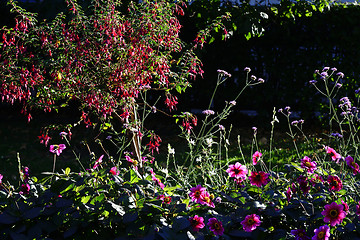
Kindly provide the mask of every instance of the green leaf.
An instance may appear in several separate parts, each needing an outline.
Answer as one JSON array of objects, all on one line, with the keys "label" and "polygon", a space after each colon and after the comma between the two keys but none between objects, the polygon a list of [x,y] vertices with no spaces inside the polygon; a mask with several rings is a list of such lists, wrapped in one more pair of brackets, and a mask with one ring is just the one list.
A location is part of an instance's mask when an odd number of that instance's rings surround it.
[{"label": "green leaf", "polygon": [[81,200],[82,203],[85,204],[90,200],[91,196],[90,195],[88,196],[82,197]]},{"label": "green leaf", "polygon": [[210,41],[209,39],[209,44],[210,44],[215,41],[215,38],[213,37],[211,37]]},{"label": "green leaf", "polygon": [[244,35],[247,41],[248,40],[251,38],[251,32],[248,32],[248,33]]},{"label": "green leaf", "polygon": [[180,85],[176,85],[176,90],[180,93],[181,93],[182,89]]}]

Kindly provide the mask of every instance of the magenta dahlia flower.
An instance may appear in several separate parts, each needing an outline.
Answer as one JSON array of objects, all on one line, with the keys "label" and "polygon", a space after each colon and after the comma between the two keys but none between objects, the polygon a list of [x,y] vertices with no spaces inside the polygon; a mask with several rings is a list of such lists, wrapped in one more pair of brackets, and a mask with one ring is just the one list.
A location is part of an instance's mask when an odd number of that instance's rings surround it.
[{"label": "magenta dahlia flower", "polygon": [[198,203],[202,203],[201,196],[202,193],[206,192],[206,188],[202,187],[201,185],[197,185],[197,186],[190,189],[191,193],[188,195],[190,196],[192,201]]},{"label": "magenta dahlia flower", "polygon": [[189,219],[192,229],[192,231],[196,232],[203,228],[204,228],[205,224],[204,223],[204,219],[203,217],[199,217],[198,215],[193,216],[195,217],[190,217]]},{"label": "magenta dahlia flower", "polygon": [[246,232],[251,232],[257,228],[261,223],[260,218],[259,216],[255,214],[250,214],[252,215],[247,215],[243,221],[241,221],[241,223],[243,227]]},{"label": "magenta dahlia flower", "polygon": [[256,165],[258,161],[262,155],[262,153],[258,151],[256,151],[252,156],[253,165]]},{"label": "magenta dahlia flower", "polygon": [[327,181],[329,183],[329,187],[331,191],[340,191],[342,188],[343,187],[342,182],[338,176],[335,176],[329,175]]},{"label": "magenta dahlia flower", "polygon": [[344,210],[343,211],[344,207],[342,204],[338,204],[335,202],[330,203],[332,204],[325,205],[325,210],[320,213],[324,216],[324,222],[329,223],[330,223],[331,226],[334,226],[341,223],[344,218],[345,218],[346,214]]},{"label": "magenta dahlia flower", "polygon": [[242,165],[238,162],[234,163],[236,164],[230,164],[228,169],[225,171],[230,174],[228,175],[231,177],[237,178],[237,179],[241,178],[245,179],[248,172],[246,166]]},{"label": "magenta dahlia flower", "polygon": [[311,159],[307,156],[306,156],[302,159],[301,160],[301,168],[305,169],[309,173],[313,173],[316,169],[316,164],[317,166],[316,162],[311,161]]},{"label": "magenta dahlia flower", "polygon": [[259,187],[264,186],[270,181],[269,176],[270,174],[263,172],[264,171],[261,171],[257,172],[251,172],[251,174],[249,178],[251,184]]},{"label": "magenta dahlia flower", "polygon": [[348,166],[349,167],[353,170],[353,174],[356,175],[358,172],[359,174],[360,169],[358,164],[357,163],[356,164],[354,160],[351,156],[347,156],[345,159],[346,162]]},{"label": "magenta dahlia flower", "polygon": [[333,161],[340,161],[338,160],[342,158],[343,157],[332,148],[327,146],[323,147],[325,148],[327,154],[329,154]]},{"label": "magenta dahlia flower", "polygon": [[309,238],[306,234],[306,231],[303,229],[298,229],[296,230],[291,230],[291,234],[295,237],[295,240],[310,240],[310,236]]},{"label": "magenta dahlia flower", "polygon": [[319,228],[314,230],[314,234],[315,233],[313,237],[312,236],[312,240],[328,240],[330,236],[330,227],[326,225],[320,227]]},{"label": "magenta dahlia flower", "polygon": [[207,224],[208,225],[210,230],[217,236],[219,236],[223,235],[224,231],[224,229],[221,221],[219,221],[215,218],[210,218]]}]

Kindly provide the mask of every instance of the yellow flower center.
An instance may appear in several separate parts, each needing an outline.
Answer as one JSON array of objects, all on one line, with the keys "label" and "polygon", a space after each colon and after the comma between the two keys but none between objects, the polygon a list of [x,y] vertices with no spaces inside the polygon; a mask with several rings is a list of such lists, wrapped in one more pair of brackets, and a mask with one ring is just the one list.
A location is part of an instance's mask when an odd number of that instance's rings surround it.
[{"label": "yellow flower center", "polygon": [[311,163],[307,161],[306,163],[305,161],[305,166],[307,167],[311,167]]},{"label": "yellow flower center", "polygon": [[194,197],[199,197],[201,195],[200,191],[196,191],[194,195],[196,196]]},{"label": "yellow flower center", "polygon": [[214,223],[214,227],[216,230],[220,229],[220,225],[218,223]]},{"label": "yellow flower center", "polygon": [[323,233],[322,231],[318,233],[318,238],[320,239],[324,238],[324,231]]}]

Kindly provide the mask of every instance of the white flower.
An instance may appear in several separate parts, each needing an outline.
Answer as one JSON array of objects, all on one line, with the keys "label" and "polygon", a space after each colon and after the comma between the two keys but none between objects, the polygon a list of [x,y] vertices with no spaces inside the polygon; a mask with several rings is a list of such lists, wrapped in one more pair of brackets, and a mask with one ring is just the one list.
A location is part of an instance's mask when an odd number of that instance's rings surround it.
[{"label": "white flower", "polygon": [[189,143],[194,146],[195,144],[195,140],[191,139],[190,138]]},{"label": "white flower", "polygon": [[194,160],[197,162],[201,162],[202,160],[201,156],[198,157]]},{"label": "white flower", "polygon": [[205,140],[207,145],[209,146],[207,147],[211,147],[214,142],[213,142],[212,138],[208,138]]},{"label": "white flower", "polygon": [[168,152],[170,155],[174,155],[175,153],[175,149],[170,146],[172,145],[168,144]]}]

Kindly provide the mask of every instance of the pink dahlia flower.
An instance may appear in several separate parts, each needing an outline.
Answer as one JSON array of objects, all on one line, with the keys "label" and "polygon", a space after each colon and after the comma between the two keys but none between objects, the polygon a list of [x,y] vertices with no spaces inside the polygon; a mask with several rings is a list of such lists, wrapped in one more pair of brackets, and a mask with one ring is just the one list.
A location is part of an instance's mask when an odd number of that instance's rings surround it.
[{"label": "pink dahlia flower", "polygon": [[204,228],[205,224],[204,223],[204,219],[203,217],[199,217],[198,215],[193,216],[195,217],[190,217],[189,219],[192,229],[192,231],[196,232],[203,228]]},{"label": "pink dahlia flower", "polygon": [[241,223],[243,227],[246,232],[251,232],[257,228],[261,223],[260,218],[259,216],[255,214],[250,214],[252,215],[247,215],[243,221],[241,221]]},{"label": "pink dahlia flower", "polygon": [[188,195],[190,196],[192,201],[198,203],[202,203],[201,196],[202,193],[206,192],[206,188],[202,187],[201,185],[197,185],[197,186],[190,189],[191,193]]},{"label": "pink dahlia flower", "polygon": [[225,171],[230,174],[228,175],[231,177],[237,178],[237,179],[241,178],[245,179],[248,172],[246,166],[242,165],[238,162],[234,163],[236,164],[230,164],[228,169]]},{"label": "pink dahlia flower", "polygon": [[320,213],[324,216],[324,222],[329,223],[330,223],[331,226],[334,226],[341,223],[344,218],[345,218],[346,214],[344,210],[343,211],[344,207],[342,204],[338,204],[335,202],[330,203],[332,204],[325,205],[325,210]]},{"label": "pink dahlia flower", "polygon": [[259,187],[264,186],[270,181],[269,176],[271,174],[266,173],[262,171],[258,171],[260,172],[252,172],[249,178],[251,184]]}]

